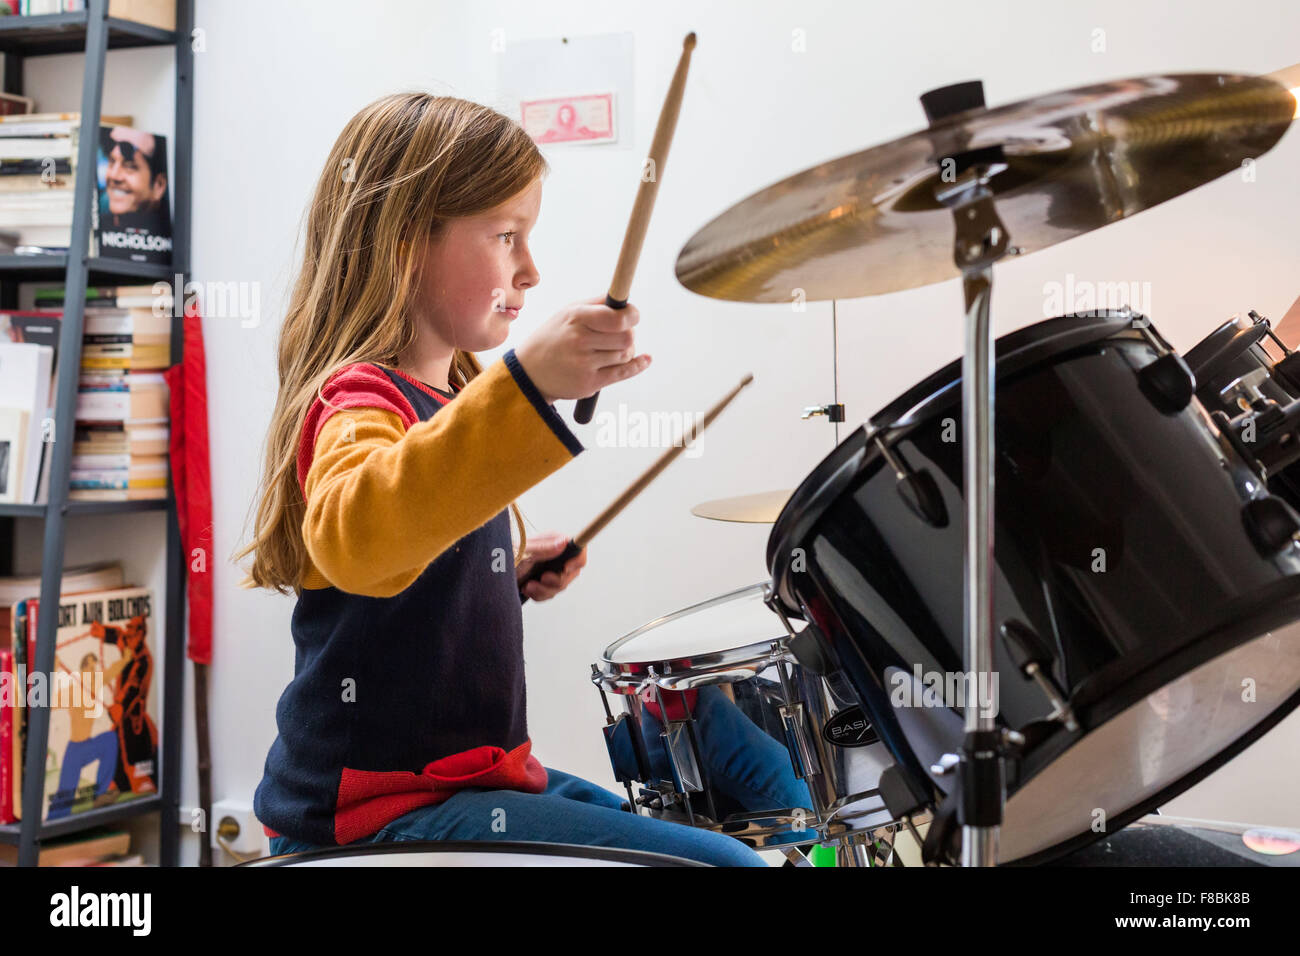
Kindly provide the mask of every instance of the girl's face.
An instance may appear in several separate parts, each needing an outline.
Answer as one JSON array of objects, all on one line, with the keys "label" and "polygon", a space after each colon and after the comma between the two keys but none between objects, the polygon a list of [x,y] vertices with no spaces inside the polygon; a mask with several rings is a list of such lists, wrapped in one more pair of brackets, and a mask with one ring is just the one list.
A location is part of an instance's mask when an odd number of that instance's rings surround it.
[{"label": "girl's face", "polygon": [[528,237],[540,212],[541,178],[494,210],[447,222],[438,237],[424,239],[416,254],[420,256],[416,308],[419,336],[431,336],[447,348],[475,352],[496,348],[506,341],[510,325],[524,303],[524,291],[538,284],[540,277],[529,250]]}]

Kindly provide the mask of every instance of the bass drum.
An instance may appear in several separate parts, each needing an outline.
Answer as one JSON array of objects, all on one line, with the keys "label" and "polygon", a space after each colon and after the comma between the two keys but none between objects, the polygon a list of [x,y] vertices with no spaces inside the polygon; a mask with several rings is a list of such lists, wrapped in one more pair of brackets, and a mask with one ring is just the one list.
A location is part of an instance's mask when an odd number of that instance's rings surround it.
[{"label": "bass drum", "polygon": [[[996,722],[1026,738],[1007,763],[1007,796],[998,857],[1003,862],[1045,862],[1118,829],[1200,780],[1273,726],[1300,702],[1300,544],[1276,532],[1281,519],[1300,531],[1295,513],[1271,494],[1187,391],[1177,403],[1153,376],[1168,372],[1171,354],[1157,335],[1125,311],[1050,319],[997,340],[994,582]],[[956,775],[945,771],[944,754],[959,754],[962,743],[964,514],[959,361],[927,378],[855,431],[797,488],[770,534],[766,558],[778,600],[787,612],[809,621],[855,687],[874,728],[894,756],[904,798],[893,797],[891,811],[934,811],[927,857],[949,863],[957,858]],[[1037,662],[1042,683],[1020,669]]]}]

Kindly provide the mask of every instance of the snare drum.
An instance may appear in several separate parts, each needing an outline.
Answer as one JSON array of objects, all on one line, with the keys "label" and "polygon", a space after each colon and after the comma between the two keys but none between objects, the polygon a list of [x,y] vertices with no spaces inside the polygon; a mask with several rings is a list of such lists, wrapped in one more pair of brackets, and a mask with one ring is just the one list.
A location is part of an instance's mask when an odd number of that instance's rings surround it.
[{"label": "snare drum", "polygon": [[[649,812],[728,833],[754,847],[818,842],[888,826],[893,822],[875,788],[883,769],[893,761],[863,716],[851,686],[838,674],[807,655],[813,649],[768,606],[766,584],[754,584],[651,621],[609,645],[592,673],[608,715],[605,734],[615,778],[626,786],[634,806],[646,807]],[[790,773],[785,791],[800,798],[779,806],[743,805],[710,775],[705,719],[748,720],[735,726],[747,732],[756,728],[785,749]],[[739,732],[723,743],[756,748],[755,737]],[[743,719],[730,712],[709,719],[706,705],[739,709]],[[623,713],[615,717],[604,694],[612,693],[624,702]],[[667,719],[662,725],[641,705],[648,697]],[[684,708],[675,714],[671,701],[682,693]],[[701,694],[691,705],[691,691]]]},{"label": "snare drum", "polygon": [[[1052,859],[1125,825],[1194,784],[1271,728],[1300,701],[1300,546],[1273,519],[1300,527],[1197,402],[1150,380],[1164,341],[1121,311],[1048,320],[999,338],[996,344],[994,607],[997,723],[1021,749],[1009,754],[999,860],[1025,863]],[[927,839],[927,859],[948,863],[958,858],[956,757],[965,739],[962,703],[936,688],[972,689],[964,669],[963,566],[964,522],[960,362],[954,362],[909,391],[851,434],[795,491],[769,536],[767,559],[780,607],[803,618],[846,672],[870,720],[896,761],[880,787],[895,814],[924,809],[937,814]]]},{"label": "snare drum", "polygon": [[706,866],[700,862],[659,853],[601,847],[529,842],[400,841],[357,845],[261,858],[237,865],[255,867],[300,866],[305,867],[547,867]]}]

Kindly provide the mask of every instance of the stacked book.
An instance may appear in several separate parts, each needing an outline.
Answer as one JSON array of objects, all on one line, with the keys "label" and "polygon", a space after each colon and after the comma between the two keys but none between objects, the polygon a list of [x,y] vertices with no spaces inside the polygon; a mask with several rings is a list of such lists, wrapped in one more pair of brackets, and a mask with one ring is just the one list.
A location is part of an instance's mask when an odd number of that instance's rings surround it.
[{"label": "stacked book", "polygon": [[[162,372],[171,364],[172,297],[156,295],[150,286],[91,288],[85,310],[80,380],[76,411],[76,434],[71,465],[69,498],[85,500],[128,500],[166,497],[168,480],[169,394]],[[43,307],[62,308],[62,288],[37,290],[36,304]]]},{"label": "stacked book", "polygon": [[[87,867],[142,867],[146,865],[142,854],[130,852],[130,835],[129,831],[104,828],[94,828],[86,833],[54,840],[42,840],[38,858],[38,866]],[[0,846],[0,866],[12,867],[17,866],[18,846]]]},{"label": "stacked book", "polygon": [[[87,290],[69,489],[71,500],[128,500],[166,498],[168,482],[169,392],[162,372],[171,364],[171,296],[155,294],[151,286],[95,287]],[[0,313],[0,333],[6,322],[27,342],[41,341],[56,348],[62,320],[63,290],[59,287],[36,290],[37,311]],[[0,350],[6,348],[0,335]]]},{"label": "stacked book", "polygon": [[38,501],[42,470],[51,432],[52,377],[54,349],[47,344],[5,334],[11,327],[7,316],[0,314],[0,503],[28,504]]},{"label": "stacked book", "polygon": [[[77,153],[81,122],[80,113],[13,114],[0,116],[0,234],[4,253],[67,252],[73,216]],[[131,125],[131,116],[103,117],[104,125]],[[96,254],[93,234],[90,253]]]}]

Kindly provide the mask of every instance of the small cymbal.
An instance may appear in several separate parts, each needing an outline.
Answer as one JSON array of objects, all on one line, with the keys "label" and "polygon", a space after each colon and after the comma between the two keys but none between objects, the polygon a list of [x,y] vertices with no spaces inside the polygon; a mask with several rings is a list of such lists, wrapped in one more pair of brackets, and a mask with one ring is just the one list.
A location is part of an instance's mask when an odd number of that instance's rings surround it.
[{"label": "small cymbal", "polygon": [[806,300],[849,298],[903,290],[956,277],[953,214],[933,197],[941,176],[937,159],[973,149],[1002,146],[1007,168],[990,179],[998,213],[1008,231],[1014,254],[1030,253],[1138,213],[1234,170],[1273,147],[1297,113],[1297,97],[1286,86],[1290,73],[1267,76],[1184,74],[1127,79],[1048,94],[998,108],[965,110],[911,135],[813,167],[751,195],[706,224],[681,248],[675,275],[687,289],[714,298],[752,302],[791,302],[801,292]]},{"label": "small cymbal", "polygon": [[792,489],[778,490],[707,501],[694,506],[691,510],[694,515],[715,520],[750,523],[774,523],[792,494]]}]

